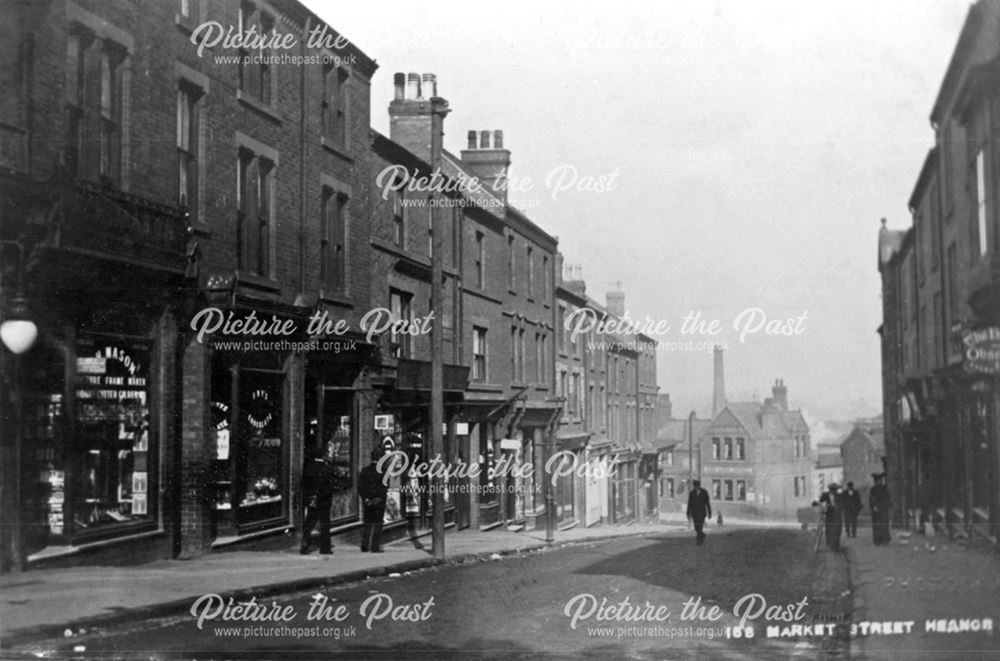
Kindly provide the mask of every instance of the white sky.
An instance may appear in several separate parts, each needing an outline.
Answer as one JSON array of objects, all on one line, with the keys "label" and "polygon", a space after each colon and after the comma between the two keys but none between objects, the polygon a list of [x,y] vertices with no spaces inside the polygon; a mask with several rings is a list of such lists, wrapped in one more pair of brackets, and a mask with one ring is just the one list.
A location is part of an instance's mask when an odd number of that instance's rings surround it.
[{"label": "white sky", "polygon": [[[933,135],[927,117],[970,3],[956,0],[803,2],[739,1],[420,3],[394,1],[338,3],[315,0],[306,4],[380,63],[372,87],[372,126],[387,135],[393,72],[433,72],[452,110],[445,123],[447,149],[460,151],[468,129],[503,129],[512,157],[511,175],[536,181],[535,190],[512,195],[537,223],[558,237],[567,263],[581,263],[589,294],[601,301],[612,282],[621,281],[630,315],[671,321],[664,343],[699,339],[680,335],[681,318],[691,310],[721,321],[731,348],[726,355],[727,394],[732,401],[768,396],[775,377],[785,378],[791,405],[821,417],[846,418],[879,413],[881,408],[878,327],[881,320],[875,240],[882,215],[896,228],[910,224],[906,203]],[[660,391],[671,395],[678,418],[693,409],[704,415],[711,406],[712,353],[661,350],[658,363]],[[756,306],[775,319],[808,314],[802,335],[791,337],[752,336],[740,345],[731,324],[740,311]],[[544,182],[549,171],[569,164],[583,177],[619,173],[615,190],[602,193],[568,190],[554,200]]]}]

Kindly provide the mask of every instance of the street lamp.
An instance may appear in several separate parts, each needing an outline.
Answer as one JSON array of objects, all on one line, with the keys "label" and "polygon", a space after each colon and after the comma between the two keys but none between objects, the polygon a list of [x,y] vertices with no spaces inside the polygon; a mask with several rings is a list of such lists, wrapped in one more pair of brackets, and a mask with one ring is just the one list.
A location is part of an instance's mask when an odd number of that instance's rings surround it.
[{"label": "street lamp", "polygon": [[19,242],[8,241],[0,241],[0,245],[8,245],[16,247],[19,255],[18,264],[18,279],[17,290],[0,326],[0,339],[3,343],[12,353],[17,355],[25,353],[33,346],[38,334],[38,327],[29,317],[27,304],[24,294],[24,248]]}]

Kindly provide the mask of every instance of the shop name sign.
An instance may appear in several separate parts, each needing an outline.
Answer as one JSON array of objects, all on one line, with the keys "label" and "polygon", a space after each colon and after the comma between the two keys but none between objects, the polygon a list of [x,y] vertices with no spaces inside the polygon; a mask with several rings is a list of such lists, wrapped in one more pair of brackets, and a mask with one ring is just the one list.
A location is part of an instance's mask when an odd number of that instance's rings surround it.
[{"label": "shop name sign", "polygon": [[1000,327],[989,327],[982,329],[964,331],[962,338],[964,359],[963,364],[965,371],[981,374],[994,375],[1000,375]]}]

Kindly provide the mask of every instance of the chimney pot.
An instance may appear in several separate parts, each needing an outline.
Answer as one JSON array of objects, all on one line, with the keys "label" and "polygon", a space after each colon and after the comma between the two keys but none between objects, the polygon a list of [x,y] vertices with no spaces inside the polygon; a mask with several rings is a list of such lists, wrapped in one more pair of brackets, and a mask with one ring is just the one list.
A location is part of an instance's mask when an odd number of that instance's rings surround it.
[{"label": "chimney pot", "polygon": [[393,78],[394,86],[394,100],[403,100],[405,96],[406,74],[398,72],[395,73]]},{"label": "chimney pot", "polygon": [[432,98],[437,97],[436,79],[436,75],[432,73],[423,73],[422,98]]},{"label": "chimney pot", "polygon": [[482,130],[480,133],[480,149],[490,149],[490,132],[486,130]]},{"label": "chimney pot", "polygon": [[420,74],[411,72],[407,74],[406,98],[408,99],[415,100],[420,98]]},{"label": "chimney pot", "polygon": [[494,130],[494,149],[503,149],[503,130]]},{"label": "chimney pot", "polygon": [[473,150],[477,149],[477,132],[474,130],[469,130],[467,134],[468,142],[468,149]]}]

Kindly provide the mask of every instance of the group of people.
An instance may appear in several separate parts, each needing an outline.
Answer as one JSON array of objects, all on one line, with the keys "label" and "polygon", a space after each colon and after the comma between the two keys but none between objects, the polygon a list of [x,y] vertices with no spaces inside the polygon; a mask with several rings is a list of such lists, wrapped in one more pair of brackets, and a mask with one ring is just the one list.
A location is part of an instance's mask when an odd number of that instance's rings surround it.
[{"label": "group of people", "polygon": [[[306,511],[301,540],[300,553],[309,554],[311,549],[312,530],[319,525],[319,554],[333,554],[330,531],[330,514],[336,483],[329,446],[325,449],[315,447],[313,456],[307,461],[303,469],[302,490],[306,505]],[[387,451],[384,447],[378,447],[371,451],[371,463],[359,472],[358,493],[363,505],[363,521],[361,551],[366,552],[381,553],[381,533],[387,498],[388,488],[377,468],[377,464]]]},{"label": "group of people", "polygon": [[[861,496],[854,488],[853,482],[847,482],[845,489],[841,489],[838,484],[830,484],[825,492],[820,497],[817,503],[821,508],[827,546],[832,550],[839,550],[841,535],[844,531],[849,538],[856,538],[858,517],[863,507]],[[874,484],[869,493],[869,506],[872,518],[873,539],[876,545],[884,545],[889,543],[891,539],[889,528],[889,512],[892,503],[885,481],[885,473],[873,474]]]}]

